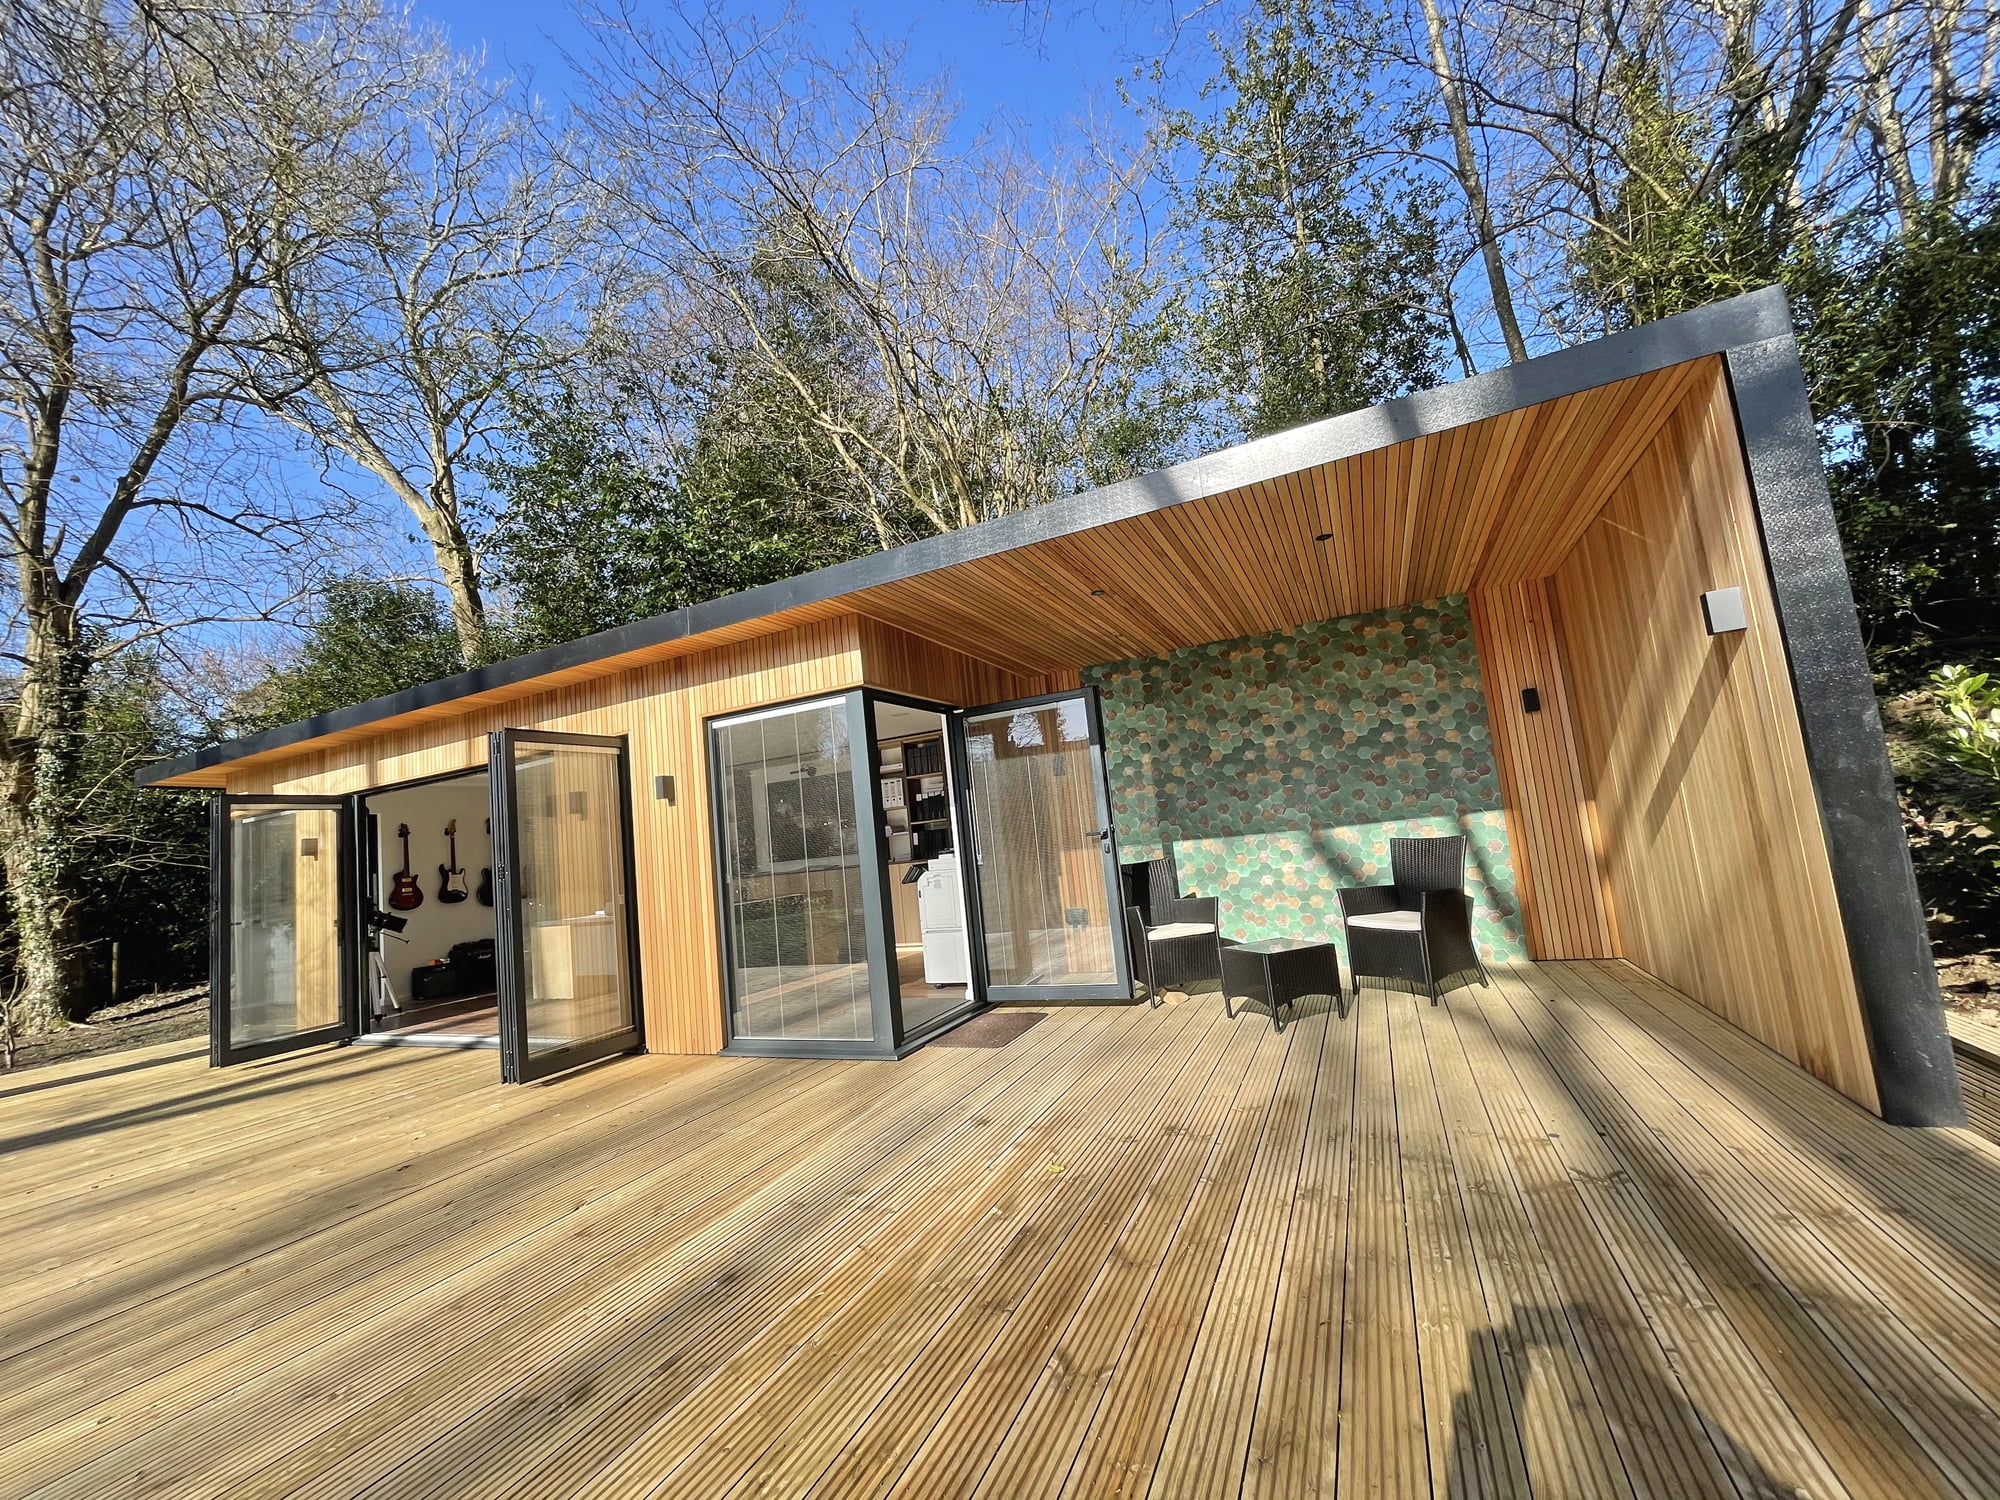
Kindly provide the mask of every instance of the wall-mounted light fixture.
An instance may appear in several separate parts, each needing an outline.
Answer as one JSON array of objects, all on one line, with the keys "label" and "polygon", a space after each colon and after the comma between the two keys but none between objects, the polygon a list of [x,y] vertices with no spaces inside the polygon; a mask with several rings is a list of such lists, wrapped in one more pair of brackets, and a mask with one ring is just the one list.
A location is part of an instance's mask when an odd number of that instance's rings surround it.
[{"label": "wall-mounted light fixture", "polygon": [[1522,711],[1527,714],[1540,713],[1542,705],[1538,688],[1534,686],[1522,687],[1520,692]]},{"label": "wall-mounted light fixture", "polygon": [[1729,587],[1706,592],[1700,597],[1707,633],[1713,635],[1745,630],[1747,626],[1747,617],[1740,587]]},{"label": "wall-mounted light fixture", "polygon": [[317,837],[305,837],[300,840],[300,857],[316,859],[319,853],[319,841]]},{"label": "wall-mounted light fixture", "polygon": [[653,778],[655,798],[672,806],[675,802],[675,781],[673,776],[661,774]]},{"label": "wall-mounted light fixture", "polygon": [[1101,598],[1106,597],[1108,591],[1102,588],[1095,588],[1090,591],[1090,596],[1094,598]]},{"label": "wall-mounted light fixture", "polygon": [[1321,543],[1329,541],[1333,539],[1334,533],[1329,531],[1315,534],[1313,540]]}]

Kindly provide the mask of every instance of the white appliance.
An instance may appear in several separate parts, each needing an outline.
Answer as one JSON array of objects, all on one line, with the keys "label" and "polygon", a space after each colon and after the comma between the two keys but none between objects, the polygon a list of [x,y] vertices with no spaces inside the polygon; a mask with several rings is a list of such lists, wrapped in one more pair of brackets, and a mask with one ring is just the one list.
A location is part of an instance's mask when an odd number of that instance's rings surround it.
[{"label": "white appliance", "polygon": [[965,916],[956,854],[947,853],[932,857],[916,885],[924,955],[924,980],[930,985],[963,985],[969,983],[969,964]]}]

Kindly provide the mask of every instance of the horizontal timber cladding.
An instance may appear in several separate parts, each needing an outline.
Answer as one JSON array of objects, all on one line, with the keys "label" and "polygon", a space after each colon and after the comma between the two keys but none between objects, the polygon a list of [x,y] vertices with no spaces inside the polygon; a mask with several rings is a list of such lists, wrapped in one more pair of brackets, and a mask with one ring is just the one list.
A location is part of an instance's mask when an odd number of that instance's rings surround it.
[{"label": "horizontal timber cladding", "polygon": [[[712,1053],[723,1045],[704,721],[717,714],[857,687],[862,681],[861,621],[845,616],[585,681],[534,696],[393,727],[382,733],[287,758],[229,767],[231,792],[349,793],[486,765],[488,732],[508,727],[629,736],[643,995],[649,1048],[662,1052]],[[670,803],[652,795],[657,775],[675,777],[675,797]]]},{"label": "horizontal timber cladding", "polygon": [[[1594,807],[1579,759],[1568,682],[1557,637],[1553,579],[1477,589],[1470,597],[1491,735],[1500,772],[1529,952],[1537,960],[1616,958],[1619,952],[1609,892],[1600,859]],[[1524,704],[1524,691],[1536,694],[1537,707],[1531,713]]]},{"label": "horizontal timber cladding", "polygon": [[1074,670],[1034,673],[1015,672],[912,634],[884,622],[864,617],[858,621],[863,675],[867,686],[963,707],[1010,701],[1075,687],[1079,678]]},{"label": "horizontal timber cladding", "polygon": [[[1552,577],[1552,597],[1583,785],[1593,807],[1621,956],[1697,999],[1863,1105],[1879,1111],[1877,1088],[1730,395],[1720,371],[1709,371],[1688,393]],[[1748,629],[1709,636],[1699,596],[1724,587],[1742,589]],[[1566,779],[1559,733],[1523,757],[1552,783]]]}]

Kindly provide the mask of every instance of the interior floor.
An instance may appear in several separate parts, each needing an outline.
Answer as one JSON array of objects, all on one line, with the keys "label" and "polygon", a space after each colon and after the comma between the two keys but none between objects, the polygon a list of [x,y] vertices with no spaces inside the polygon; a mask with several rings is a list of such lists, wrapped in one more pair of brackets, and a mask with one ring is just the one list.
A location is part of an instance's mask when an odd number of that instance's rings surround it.
[{"label": "interior floor", "polygon": [[499,1046],[497,994],[486,992],[392,1011],[379,1019],[373,1030],[356,1038],[359,1043],[378,1045],[434,1045]]},{"label": "interior floor", "polygon": [[924,952],[921,943],[913,944],[899,944],[897,950],[897,964],[900,992],[904,999],[958,1003],[964,1001],[969,989],[967,984],[935,985],[927,983],[924,978]]}]

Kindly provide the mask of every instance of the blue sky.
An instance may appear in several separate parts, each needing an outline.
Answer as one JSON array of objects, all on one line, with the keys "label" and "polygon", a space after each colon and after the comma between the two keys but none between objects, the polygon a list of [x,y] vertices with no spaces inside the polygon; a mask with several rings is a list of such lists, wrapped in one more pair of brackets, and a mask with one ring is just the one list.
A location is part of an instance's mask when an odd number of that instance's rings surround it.
[{"label": "blue sky", "polygon": [[[969,123],[977,124],[1001,112],[1015,116],[1038,135],[1096,103],[1106,108],[1115,104],[1114,79],[1165,46],[1176,3],[1185,10],[1192,0],[1055,0],[1055,16],[1032,37],[1022,38],[1022,5],[964,0],[800,0],[799,8],[813,27],[837,45],[857,19],[871,34],[905,42],[914,72],[951,72]],[[485,45],[497,69],[531,74],[541,92],[559,96],[565,89],[564,49],[580,51],[584,32],[569,3],[528,0],[418,0],[417,13],[444,26],[457,46]],[[1180,42],[1195,73],[1206,63],[1200,26]],[[776,3],[744,0],[743,9],[772,12]]]}]

